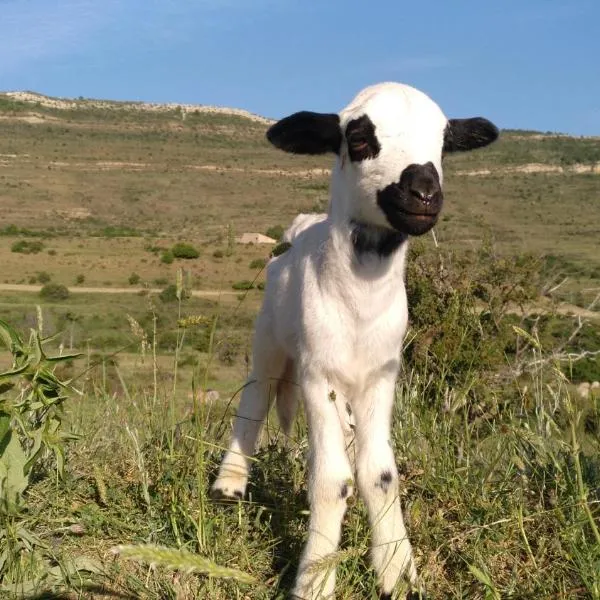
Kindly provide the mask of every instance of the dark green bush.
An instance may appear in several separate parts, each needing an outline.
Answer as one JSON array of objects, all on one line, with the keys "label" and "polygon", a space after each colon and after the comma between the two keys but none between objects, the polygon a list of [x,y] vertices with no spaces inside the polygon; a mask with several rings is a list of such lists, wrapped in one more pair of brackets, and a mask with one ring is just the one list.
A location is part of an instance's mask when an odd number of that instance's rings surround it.
[{"label": "dark green bush", "polygon": [[78,285],[85,283],[85,276],[82,274],[78,274],[75,280],[75,283]]},{"label": "dark green bush", "polygon": [[266,234],[267,236],[272,238],[278,241],[280,241],[283,236],[284,230],[282,226],[278,224],[267,229]]},{"label": "dark green bush", "polygon": [[131,285],[135,285],[139,283],[141,279],[140,275],[134,272],[131,274],[128,279],[128,283]]},{"label": "dark green bush", "polygon": [[171,249],[172,254],[175,258],[184,259],[194,259],[199,257],[200,255],[199,251],[193,246],[190,244],[182,242],[177,242]]},{"label": "dark green bush", "polygon": [[15,253],[34,254],[41,252],[45,245],[41,242],[36,240],[34,241],[20,240],[12,244],[11,251]]},{"label": "dark green bush", "polygon": [[69,298],[70,294],[68,288],[61,284],[51,282],[44,285],[40,291],[40,296],[44,299],[50,301],[63,301]]},{"label": "dark green bush", "polygon": [[169,250],[165,250],[161,255],[161,262],[165,264],[172,264],[174,260],[174,256],[172,252]]},{"label": "dark green bush", "polygon": [[252,260],[249,265],[250,270],[251,269],[262,269],[266,266],[267,262],[267,260],[263,258],[258,258],[253,260]]},{"label": "dark green bush", "polygon": [[50,274],[45,271],[42,271],[37,273],[37,281],[42,284],[44,284],[48,283],[51,279],[51,278]]},{"label": "dark green bush", "polygon": [[[169,284],[165,289],[160,292],[159,297],[161,301],[165,303],[174,302],[178,301],[177,294],[177,286],[174,284]],[[191,296],[187,290],[183,289],[181,293],[181,300],[185,300]]]},{"label": "dark green bush", "polygon": [[252,281],[246,280],[242,280],[232,284],[232,288],[235,290],[248,290],[253,289],[254,285]]},{"label": "dark green bush", "polygon": [[224,257],[224,252],[220,249],[218,249],[213,252],[213,257],[219,259]]}]

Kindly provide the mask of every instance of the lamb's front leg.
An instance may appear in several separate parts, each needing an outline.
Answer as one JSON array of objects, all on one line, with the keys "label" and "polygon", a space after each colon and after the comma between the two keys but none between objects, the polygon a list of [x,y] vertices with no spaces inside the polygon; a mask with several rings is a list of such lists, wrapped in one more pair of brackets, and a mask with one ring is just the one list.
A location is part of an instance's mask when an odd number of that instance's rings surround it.
[{"label": "lamb's front leg", "polygon": [[336,402],[335,390],[330,390],[325,379],[310,378],[304,380],[302,387],[308,424],[310,458],[309,469],[309,496],[310,510],[309,533],[300,562],[292,597],[304,600],[332,598],[335,584],[335,566],[332,555],[337,549],[340,538],[342,521],[347,505],[347,499],[353,492],[352,470],[345,449],[345,440]]},{"label": "lamb's front leg", "polygon": [[359,491],[367,507],[372,533],[372,563],[378,577],[381,599],[393,599],[394,589],[400,577],[406,573],[412,585],[417,585],[417,576],[412,555],[412,550],[405,527],[398,494],[398,475],[390,439],[391,429],[391,416],[395,390],[395,378],[390,374],[371,387],[363,398],[357,398],[355,404],[357,467],[357,475]]}]

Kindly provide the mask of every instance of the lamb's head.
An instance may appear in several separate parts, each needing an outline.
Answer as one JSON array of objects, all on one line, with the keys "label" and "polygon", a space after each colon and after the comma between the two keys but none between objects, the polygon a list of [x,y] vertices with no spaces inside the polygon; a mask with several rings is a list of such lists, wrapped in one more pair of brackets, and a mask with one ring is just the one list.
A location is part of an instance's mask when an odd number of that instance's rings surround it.
[{"label": "lamb's head", "polygon": [[338,114],[299,112],[283,119],[272,126],[267,133],[268,140],[277,147],[288,152],[303,154],[319,154],[334,152],[337,156],[332,179],[332,210],[342,211],[349,220],[389,228],[412,235],[422,235],[435,225],[443,203],[442,180],[442,154],[484,147],[498,137],[498,130],[491,122],[483,118],[447,119],[436,103],[423,93],[409,86],[396,83],[383,83],[366,88],[345,108]]}]

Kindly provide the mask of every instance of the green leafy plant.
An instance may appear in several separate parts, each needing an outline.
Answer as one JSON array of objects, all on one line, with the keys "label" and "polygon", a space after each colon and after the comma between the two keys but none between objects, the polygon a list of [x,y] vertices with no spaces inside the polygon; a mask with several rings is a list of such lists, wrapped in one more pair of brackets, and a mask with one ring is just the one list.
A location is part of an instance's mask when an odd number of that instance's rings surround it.
[{"label": "green leafy plant", "polygon": [[35,588],[35,579],[44,571],[48,574],[52,552],[48,545],[28,529],[24,511],[27,507],[27,490],[33,475],[38,479],[53,470],[62,478],[65,460],[65,444],[75,436],[63,429],[62,413],[63,405],[73,391],[69,381],[64,381],[55,374],[57,363],[71,360],[78,355],[48,356],[43,348],[48,340],[42,339],[38,331],[32,330],[27,341],[5,321],[0,320],[0,343],[12,354],[12,366],[0,375],[0,547],[4,548],[0,556],[0,593],[23,591]]}]

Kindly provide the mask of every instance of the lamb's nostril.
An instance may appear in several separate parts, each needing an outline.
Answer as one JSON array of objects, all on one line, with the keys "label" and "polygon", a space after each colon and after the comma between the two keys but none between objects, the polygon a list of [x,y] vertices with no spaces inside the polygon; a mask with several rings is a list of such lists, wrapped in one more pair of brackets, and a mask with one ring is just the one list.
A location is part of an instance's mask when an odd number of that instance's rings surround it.
[{"label": "lamb's nostril", "polygon": [[411,188],[410,191],[411,194],[422,203],[427,205],[431,203],[434,197],[435,193],[429,190],[425,191],[414,188]]}]

